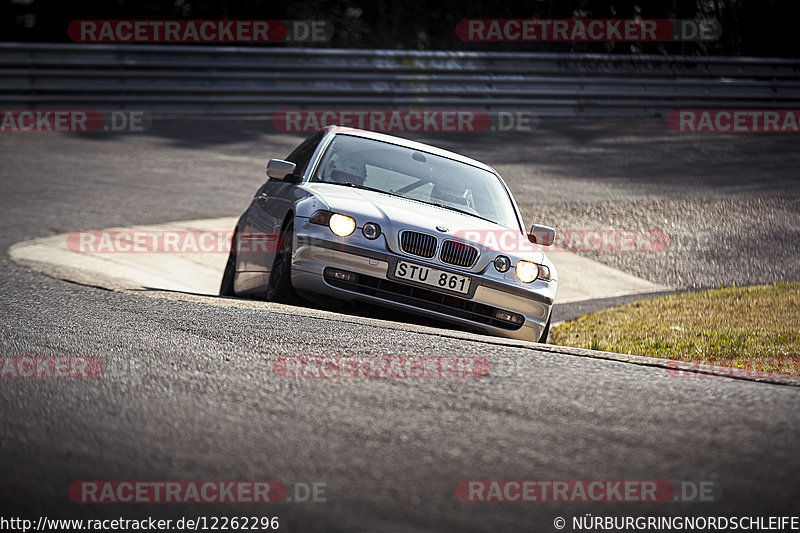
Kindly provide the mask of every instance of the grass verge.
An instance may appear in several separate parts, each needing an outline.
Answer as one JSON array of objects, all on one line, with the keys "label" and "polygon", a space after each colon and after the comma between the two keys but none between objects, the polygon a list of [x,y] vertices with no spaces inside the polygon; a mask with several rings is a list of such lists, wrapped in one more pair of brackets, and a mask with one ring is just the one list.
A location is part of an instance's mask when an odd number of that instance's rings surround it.
[{"label": "grass verge", "polygon": [[759,372],[772,372],[800,375],[800,283],[779,283],[772,285],[724,288],[692,293],[682,293],[605,310],[567,322],[553,331],[553,344],[707,364]]}]

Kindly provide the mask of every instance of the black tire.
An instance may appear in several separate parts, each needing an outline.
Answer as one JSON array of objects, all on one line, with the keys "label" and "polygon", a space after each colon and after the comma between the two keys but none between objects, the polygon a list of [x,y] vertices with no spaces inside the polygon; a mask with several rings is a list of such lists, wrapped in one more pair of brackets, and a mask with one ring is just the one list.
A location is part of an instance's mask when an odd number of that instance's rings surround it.
[{"label": "black tire", "polygon": [[271,271],[267,289],[263,296],[266,301],[276,302],[290,304],[294,304],[298,303],[299,299],[291,282],[291,262],[294,226],[293,218],[290,218],[284,227],[281,233],[281,249],[276,253],[273,265]]},{"label": "black tire", "polygon": [[234,289],[234,279],[236,264],[237,232],[234,233],[231,244],[231,248],[229,255],[223,274],[219,292],[219,296],[236,296]]},{"label": "black tire", "polygon": [[542,334],[538,342],[540,343],[547,344],[550,328],[551,321],[551,317],[548,317],[548,320],[546,324]]}]

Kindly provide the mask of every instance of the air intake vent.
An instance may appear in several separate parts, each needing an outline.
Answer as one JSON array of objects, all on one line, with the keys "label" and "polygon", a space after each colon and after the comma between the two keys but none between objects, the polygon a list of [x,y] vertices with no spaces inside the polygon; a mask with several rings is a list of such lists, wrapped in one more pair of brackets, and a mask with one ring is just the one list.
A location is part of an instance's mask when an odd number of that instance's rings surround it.
[{"label": "air intake vent", "polygon": [[430,235],[411,231],[406,231],[401,233],[400,239],[401,249],[406,253],[429,259],[434,257],[437,244],[436,238]]},{"label": "air intake vent", "polygon": [[478,250],[474,247],[467,244],[451,240],[447,240],[443,244],[440,254],[440,258],[442,262],[462,267],[471,267],[475,262],[479,254]]}]

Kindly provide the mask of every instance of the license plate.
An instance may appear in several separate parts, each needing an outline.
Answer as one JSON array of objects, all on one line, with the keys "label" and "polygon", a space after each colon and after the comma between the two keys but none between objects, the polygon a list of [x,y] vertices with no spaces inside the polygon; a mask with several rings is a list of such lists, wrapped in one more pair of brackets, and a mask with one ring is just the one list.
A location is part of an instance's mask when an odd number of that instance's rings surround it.
[{"label": "license plate", "polygon": [[398,261],[394,273],[395,277],[417,282],[423,284],[464,294],[469,292],[471,281],[470,277],[454,274],[436,269],[403,261]]}]

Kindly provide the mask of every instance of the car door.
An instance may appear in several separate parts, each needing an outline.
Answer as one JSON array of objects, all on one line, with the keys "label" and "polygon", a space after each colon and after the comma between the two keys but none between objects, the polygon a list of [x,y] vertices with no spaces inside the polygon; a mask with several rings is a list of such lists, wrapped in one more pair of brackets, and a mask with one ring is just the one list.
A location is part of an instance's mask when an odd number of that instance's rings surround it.
[{"label": "car door", "polygon": [[[274,262],[274,257],[281,244],[280,235],[287,213],[292,209],[298,193],[296,180],[284,180],[268,179],[257,191],[240,228],[240,247],[250,252],[240,254],[239,259],[238,272],[256,272],[269,273]],[[296,164],[295,175],[299,177],[303,176],[325,132],[320,132],[309,137],[292,152],[285,160]]]}]

